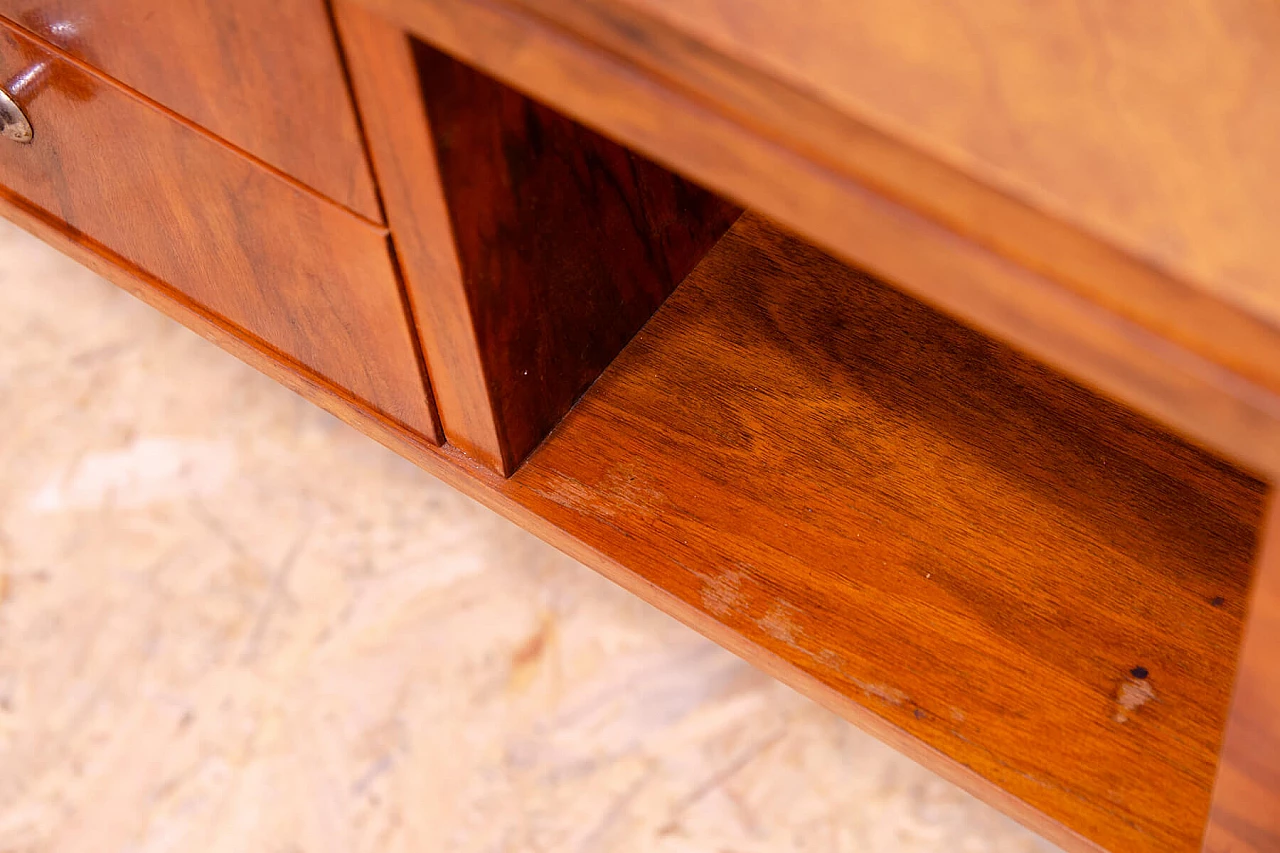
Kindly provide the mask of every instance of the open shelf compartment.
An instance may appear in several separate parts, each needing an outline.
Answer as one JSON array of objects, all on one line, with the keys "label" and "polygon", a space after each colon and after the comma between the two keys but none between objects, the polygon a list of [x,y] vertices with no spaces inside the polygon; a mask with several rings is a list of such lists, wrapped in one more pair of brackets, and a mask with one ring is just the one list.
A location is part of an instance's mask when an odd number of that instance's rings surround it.
[{"label": "open shelf compartment", "polygon": [[1237,665],[1267,487],[1255,477],[1137,414],[790,235],[760,216],[740,208],[345,2],[338,17],[449,446],[423,463],[620,583],[1072,850],[1198,851],[1207,821]]},{"label": "open shelf compartment", "polygon": [[695,625],[718,624],[923,743],[913,754],[929,763],[938,753],[979,774],[1076,833],[1115,850],[1197,850],[1207,815],[1234,675],[1264,487],[1259,481],[1128,411],[747,214],[732,228],[507,484],[505,492],[642,581],[681,601]]}]

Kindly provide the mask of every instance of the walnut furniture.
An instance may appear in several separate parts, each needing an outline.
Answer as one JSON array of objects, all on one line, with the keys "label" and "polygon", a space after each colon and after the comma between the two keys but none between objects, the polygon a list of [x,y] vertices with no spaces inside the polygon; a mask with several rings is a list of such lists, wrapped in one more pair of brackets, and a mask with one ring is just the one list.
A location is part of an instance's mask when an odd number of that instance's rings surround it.
[{"label": "walnut furniture", "polygon": [[1280,851],[1280,510],[1269,500],[1280,462],[1280,8],[1262,0],[1179,0],[1162,6],[737,0],[0,0],[0,212],[433,473],[1072,851]]}]

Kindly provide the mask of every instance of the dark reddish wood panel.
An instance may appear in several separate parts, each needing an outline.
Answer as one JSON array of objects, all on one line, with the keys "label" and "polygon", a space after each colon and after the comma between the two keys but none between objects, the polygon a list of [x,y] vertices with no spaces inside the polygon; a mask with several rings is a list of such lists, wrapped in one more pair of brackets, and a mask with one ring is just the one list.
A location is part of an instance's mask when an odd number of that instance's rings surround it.
[{"label": "dark reddish wood panel", "polygon": [[401,454],[430,467],[439,476],[446,472],[440,467],[439,440],[387,416],[311,369],[222,318],[85,235],[68,229],[67,225],[0,186],[0,215],[35,235],[108,280],[303,397]]},{"label": "dark reddish wood panel", "polygon": [[497,426],[499,447],[482,453],[508,474],[558,421],[742,211],[738,208],[429,46],[416,42],[415,52],[458,257]]},{"label": "dark reddish wood panel", "polygon": [[252,161],[101,76],[86,71],[30,40],[26,35],[0,23],[0,74],[6,80],[36,62],[48,63],[47,84],[22,98],[36,134],[31,145],[4,142],[0,165],[0,186],[63,224],[66,230],[103,246],[115,255],[383,414],[430,437],[439,435],[384,229],[366,221]]},{"label": "dark reddish wood panel", "polygon": [[438,51],[417,42],[415,52],[464,285],[490,393],[499,442],[500,469],[509,473],[552,427],[741,212],[735,206]]},{"label": "dark reddish wood panel", "polygon": [[551,428],[740,212],[737,208],[452,59],[421,44],[350,3],[335,6],[394,236],[419,326],[447,440],[497,472],[510,473]]},{"label": "dark reddish wood panel", "polygon": [[121,82],[371,220],[381,221],[381,214],[325,0],[0,0],[0,14],[58,45]]}]

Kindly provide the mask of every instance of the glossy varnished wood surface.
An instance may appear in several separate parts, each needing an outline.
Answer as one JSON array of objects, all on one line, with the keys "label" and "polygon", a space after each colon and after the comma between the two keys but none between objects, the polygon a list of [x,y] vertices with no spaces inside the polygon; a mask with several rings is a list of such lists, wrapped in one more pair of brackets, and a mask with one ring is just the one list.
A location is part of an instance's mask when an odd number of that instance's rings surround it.
[{"label": "glossy varnished wood surface", "polygon": [[[1057,217],[1192,286],[1280,325],[1280,245],[1272,238],[1280,213],[1280,102],[1269,96],[1280,83],[1280,8],[1267,0],[1182,0],[1155,8],[1105,3],[953,4],[929,2],[815,0],[800,10],[779,0],[537,0],[517,0],[568,25],[586,21],[588,16],[620,37],[631,27],[631,46],[656,62],[671,63],[671,52],[658,53],[649,37],[687,39],[673,77],[708,74],[713,60],[697,69],[695,49],[742,64],[742,85],[751,87],[753,72],[884,133],[1049,216]],[[891,188],[916,197],[931,189],[918,177]],[[1127,289],[1127,282],[1094,282],[1093,293]]]},{"label": "glossy varnished wood surface", "polygon": [[199,305],[392,418],[435,438],[437,429],[383,230],[264,168],[132,94],[54,54],[15,31],[0,26],[0,71],[8,78],[32,61],[50,62],[47,85],[24,103],[36,132],[31,145],[6,144],[0,163],[0,185],[84,238],[102,245],[135,267],[175,289]]},{"label": "glossy varnished wood surface", "polygon": [[454,444],[479,459],[484,448],[498,449],[500,442],[496,421],[491,416],[486,378],[458,260],[410,39],[403,32],[348,2],[336,2],[334,12],[368,138],[372,162],[393,227],[391,237],[396,250],[438,411],[449,414],[445,419]]},{"label": "glossy varnished wood surface", "polygon": [[0,215],[67,255],[79,263],[313,403],[385,443],[395,438],[392,447],[403,455],[421,458],[424,448],[439,449],[421,432],[372,409],[368,404],[291,357],[193,301],[189,297],[102,245],[82,234],[68,229],[65,222],[0,188]]},{"label": "glossy varnished wood surface", "polygon": [[[440,52],[416,42],[415,54],[462,277],[488,386],[484,407],[497,425],[498,447],[484,449],[483,459],[508,474],[516,468],[739,215],[740,209]],[[434,287],[420,299],[429,304]]]},{"label": "glossy varnished wood surface", "polygon": [[1261,515],[1261,485],[1050,372],[748,216],[735,226],[512,480],[514,494],[548,521],[588,539],[611,558],[1076,831],[1113,850],[1196,850],[1207,815],[1245,605],[1253,538]]},{"label": "glossy varnished wood surface", "polygon": [[[1260,484],[1141,420],[752,219],[740,224],[513,479],[503,483],[450,449],[436,450],[405,430],[403,415],[375,412],[300,354],[242,329],[160,281],[127,239],[113,251],[59,225],[83,180],[43,188],[30,174],[24,195],[46,193],[38,207],[9,197],[10,214],[111,265],[131,286],[388,443],[667,610],[1073,849],[1194,850],[1205,825],[1248,595],[1248,563],[1263,501]],[[1267,396],[1248,383],[1272,381],[1260,360],[1269,332],[1228,303],[1174,296],[1174,315],[1200,317],[1205,333],[1190,333],[1083,292],[1052,262],[961,239],[880,197],[781,168],[773,199],[785,209],[784,182],[801,175],[792,196],[811,206],[781,211],[794,228],[825,210],[832,222],[805,233],[836,234],[895,272],[897,280],[964,316],[1000,331],[1254,464],[1275,470],[1276,422]],[[1270,850],[1277,761],[1273,667],[1276,565],[1268,558],[1261,567],[1207,844],[1212,851]],[[534,67],[529,88],[576,92],[605,125],[660,144],[675,131],[588,76],[565,80],[562,67],[514,50],[504,58],[477,47],[491,67]],[[111,86],[65,75],[36,102],[92,104]],[[734,182],[733,152],[716,168],[711,147],[688,156]],[[254,205],[253,178],[236,188],[238,203]],[[1037,299],[1009,296],[1027,284]],[[117,234],[95,219],[94,234]]]},{"label": "glossy varnished wood surface", "polygon": [[379,204],[324,0],[0,0],[1,15],[66,48],[74,55],[170,109],[371,220],[380,222]]},{"label": "glossy varnished wood surface", "polygon": [[497,472],[510,473],[541,440],[741,211],[730,204],[420,42],[411,46],[404,33],[356,7],[338,3],[336,11],[385,195],[388,215],[418,319],[447,440]]},{"label": "glossy varnished wood surface", "polygon": [[[1147,10],[1083,9],[1098,38],[1060,20],[1077,8],[993,9],[818,5],[814,20],[781,21],[795,11],[775,3],[773,27],[758,4],[655,4],[585,0],[361,0],[378,13],[519,88],[734,197],[768,212],[794,230],[953,314],[1260,471],[1280,474],[1280,347],[1274,321],[1269,229],[1274,201],[1267,162],[1277,134],[1266,131],[1275,107],[1263,96],[1274,58],[1257,50],[1269,40],[1275,10],[1253,2],[1231,7],[1188,4],[1146,27]],[[1208,838],[1214,849],[1267,850],[1279,784],[1268,744],[1280,740],[1268,672],[1245,666],[1228,749]],[[1030,193],[996,163],[958,156],[943,133],[925,140],[893,118],[856,109],[734,48],[753,41],[788,45],[801,65],[811,44],[819,44],[817,61],[859,69],[890,107],[930,111],[922,118],[967,122],[981,154],[1032,166]],[[955,81],[879,74],[875,66],[884,59],[918,62],[918,70],[988,59],[976,100],[928,106]],[[669,597],[657,596],[667,608],[731,645],[739,636],[684,610]],[[1266,619],[1265,591],[1275,586],[1275,565],[1259,565],[1257,619]],[[889,45],[888,53],[826,50],[844,37]],[[836,26],[844,16],[871,14],[887,26],[862,32]],[[1003,805],[1043,831],[1057,827],[1013,799]],[[711,38],[682,18],[687,14],[726,28]],[[880,728],[881,736],[912,752],[920,746]],[[802,681],[808,689],[839,708],[844,699]],[[978,26],[968,32],[936,30],[939,21]],[[620,570],[614,578],[645,595],[644,585]],[[973,95],[971,66],[954,69]],[[1115,127],[1095,122],[1099,110],[1115,113]],[[1059,110],[1060,87],[1081,85]],[[972,43],[945,51],[959,34]],[[1098,73],[1078,76],[1079,59]],[[1199,22],[1181,15],[1194,6]],[[1003,796],[979,784],[983,796]]]},{"label": "glossy varnished wood surface", "polygon": [[[552,2],[527,6],[504,0],[360,0],[377,13],[522,90],[728,196],[764,212],[827,249],[1118,398],[1143,408],[1183,432],[1261,470],[1280,471],[1280,441],[1273,427],[1280,413],[1274,392],[1280,388],[1280,335],[1265,315],[1207,285],[1191,282],[1064,217],[991,186],[979,175],[909,145],[882,128],[751,67],[696,39],[639,21],[635,27],[608,23],[626,7]],[[1106,184],[1078,171],[1072,180]]]}]

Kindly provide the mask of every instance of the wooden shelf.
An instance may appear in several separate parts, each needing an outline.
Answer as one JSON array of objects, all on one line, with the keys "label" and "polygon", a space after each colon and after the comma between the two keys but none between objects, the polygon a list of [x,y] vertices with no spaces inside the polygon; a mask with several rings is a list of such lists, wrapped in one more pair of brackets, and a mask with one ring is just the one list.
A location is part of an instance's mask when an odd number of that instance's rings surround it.
[{"label": "wooden shelf", "polygon": [[1084,837],[1116,850],[1196,850],[1206,819],[1231,688],[1264,489],[1258,481],[1156,426],[749,215],[731,229],[501,492],[588,548],[590,562],[701,628],[744,639],[731,645],[786,678],[797,673],[862,707],[840,709],[933,766],[963,765]]}]

